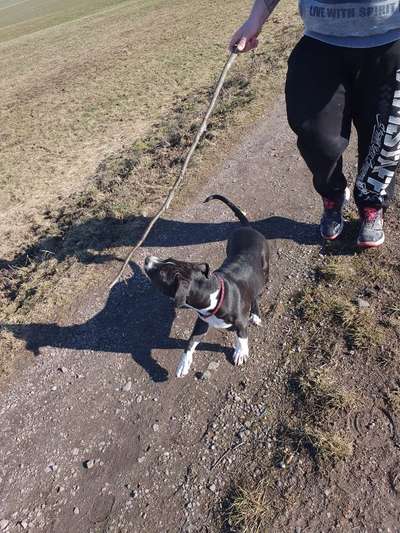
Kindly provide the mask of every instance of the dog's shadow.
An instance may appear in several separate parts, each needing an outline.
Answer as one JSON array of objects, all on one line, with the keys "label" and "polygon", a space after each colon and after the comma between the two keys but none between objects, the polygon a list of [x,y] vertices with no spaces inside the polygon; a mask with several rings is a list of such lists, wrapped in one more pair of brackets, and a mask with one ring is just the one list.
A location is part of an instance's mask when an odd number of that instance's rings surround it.
[{"label": "dog's shadow", "polygon": [[[112,289],[103,309],[86,322],[82,324],[62,327],[55,324],[4,324],[0,327],[11,332],[17,338],[25,341],[27,349],[36,355],[40,355],[40,349],[44,347],[64,348],[74,350],[87,350],[114,355],[130,354],[134,361],[146,371],[153,382],[161,382],[168,379],[168,371],[151,355],[154,349],[168,350],[173,349],[185,350],[187,341],[170,337],[172,325],[176,315],[172,303],[152,287],[150,283],[137,265],[132,265],[133,277],[125,284],[121,283]],[[198,350],[218,352],[228,354],[231,349],[212,343],[204,342],[199,345]],[[191,327],[194,323],[195,318],[189,311],[187,319]],[[176,366],[178,361],[173,361]]]},{"label": "dog's shadow", "polygon": [[[25,341],[27,349],[38,355],[42,347],[64,348],[74,350],[90,350],[95,352],[115,354],[130,354],[136,363],[143,367],[153,381],[158,382],[167,380],[168,373],[151,354],[154,349],[185,350],[187,340],[170,338],[172,325],[175,318],[175,311],[170,301],[153,288],[138,266],[132,265],[134,274],[126,286],[121,283],[113,288],[103,309],[88,321],[82,324],[64,327],[56,324],[4,324],[0,327],[12,332],[15,337]],[[144,247],[158,247],[185,246],[222,241],[226,239],[230,232],[238,227],[237,221],[216,223],[183,222],[172,220],[160,220],[153,232],[145,242]],[[314,225],[295,221],[282,217],[269,217],[271,218],[255,221],[251,224],[270,240],[285,238],[308,245],[314,244],[318,241]],[[123,225],[111,220],[94,220],[69,231],[68,240],[70,247],[66,246],[67,255],[79,256],[75,242],[87,233],[93,235],[93,223],[97,232],[106,235],[113,235],[113,231],[120,231],[124,228],[118,245],[131,245],[134,226],[137,232],[149,220],[145,219],[135,219]],[[206,342],[199,345],[198,350],[217,351],[229,355],[232,349]],[[101,253],[107,243],[94,240],[89,248]],[[102,262],[115,259],[113,255],[105,255],[95,256],[95,262]],[[52,242],[42,241],[37,247],[51,250]],[[17,266],[26,262],[23,255],[12,262]],[[193,325],[195,319],[188,311],[187,323]],[[13,265],[0,261],[0,268],[5,268]],[[62,262],[66,256],[58,254],[57,259]],[[85,253],[90,255],[89,250],[85,248]]]}]

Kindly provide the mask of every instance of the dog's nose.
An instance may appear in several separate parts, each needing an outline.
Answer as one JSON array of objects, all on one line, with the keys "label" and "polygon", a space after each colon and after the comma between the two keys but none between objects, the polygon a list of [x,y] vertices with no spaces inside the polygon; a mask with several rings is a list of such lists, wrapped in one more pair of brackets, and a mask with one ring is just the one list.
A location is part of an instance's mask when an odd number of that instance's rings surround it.
[{"label": "dog's nose", "polygon": [[145,267],[146,269],[150,269],[154,267],[156,263],[160,262],[159,261],[157,257],[153,256],[147,256],[145,259]]}]

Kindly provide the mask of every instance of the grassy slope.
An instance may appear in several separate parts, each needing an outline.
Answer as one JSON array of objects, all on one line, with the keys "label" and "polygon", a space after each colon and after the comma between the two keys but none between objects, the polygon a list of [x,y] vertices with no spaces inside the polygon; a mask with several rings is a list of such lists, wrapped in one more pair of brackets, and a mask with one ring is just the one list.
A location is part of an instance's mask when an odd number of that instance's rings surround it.
[{"label": "grassy slope", "polygon": [[83,2],[80,0],[70,0],[66,2],[62,0],[4,0],[0,2],[0,42],[6,41],[60,24],[66,22],[77,19],[107,8],[112,8],[121,3],[125,0],[88,0]]},{"label": "grassy slope", "polygon": [[211,82],[224,58],[227,38],[230,32],[244,16],[247,6],[240,1],[224,2],[173,0],[167,3],[161,0],[136,1],[124,2],[112,9],[0,44],[0,64],[3,75],[0,82],[1,97],[0,112],[4,118],[1,131],[2,157],[0,164],[0,228],[9,239],[0,245],[0,256],[9,260],[29,237],[30,226],[43,223],[43,209],[59,204],[72,192],[80,190],[103,158],[138,138],[169,109],[174,100]]}]

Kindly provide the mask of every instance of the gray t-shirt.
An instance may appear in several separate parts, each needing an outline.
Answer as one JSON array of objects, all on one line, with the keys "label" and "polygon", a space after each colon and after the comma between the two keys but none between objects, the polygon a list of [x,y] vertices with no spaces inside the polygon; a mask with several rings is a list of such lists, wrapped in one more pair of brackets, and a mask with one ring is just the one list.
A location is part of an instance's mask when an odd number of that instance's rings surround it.
[{"label": "gray t-shirt", "polygon": [[299,0],[299,7],[301,16],[304,22],[306,36],[312,37],[332,45],[348,47],[358,47],[363,48],[383,45],[400,39],[400,0],[355,0],[351,1],[339,0]]}]

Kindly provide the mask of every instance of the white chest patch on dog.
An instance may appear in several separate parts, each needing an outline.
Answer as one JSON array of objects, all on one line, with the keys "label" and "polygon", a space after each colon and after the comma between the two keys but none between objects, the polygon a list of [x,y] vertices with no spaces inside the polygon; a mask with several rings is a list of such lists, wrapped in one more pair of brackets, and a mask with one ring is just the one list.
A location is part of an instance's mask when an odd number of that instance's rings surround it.
[{"label": "white chest patch on dog", "polygon": [[208,316],[203,316],[215,309],[218,303],[219,293],[220,295],[220,288],[214,292],[210,294],[210,303],[208,307],[201,309],[197,309],[189,305],[185,306],[192,309],[196,311],[201,319],[209,324],[209,326],[218,329],[225,329],[230,327],[232,325],[225,322],[219,318],[214,315]]},{"label": "white chest patch on dog", "polygon": [[202,313],[206,313],[211,311],[217,307],[220,290],[219,288],[218,290],[210,294],[210,304],[207,308],[199,310],[199,315],[201,319],[209,324],[209,326],[218,329],[224,329],[229,328],[232,324],[228,324],[219,318],[214,315],[210,316],[203,316]]}]

